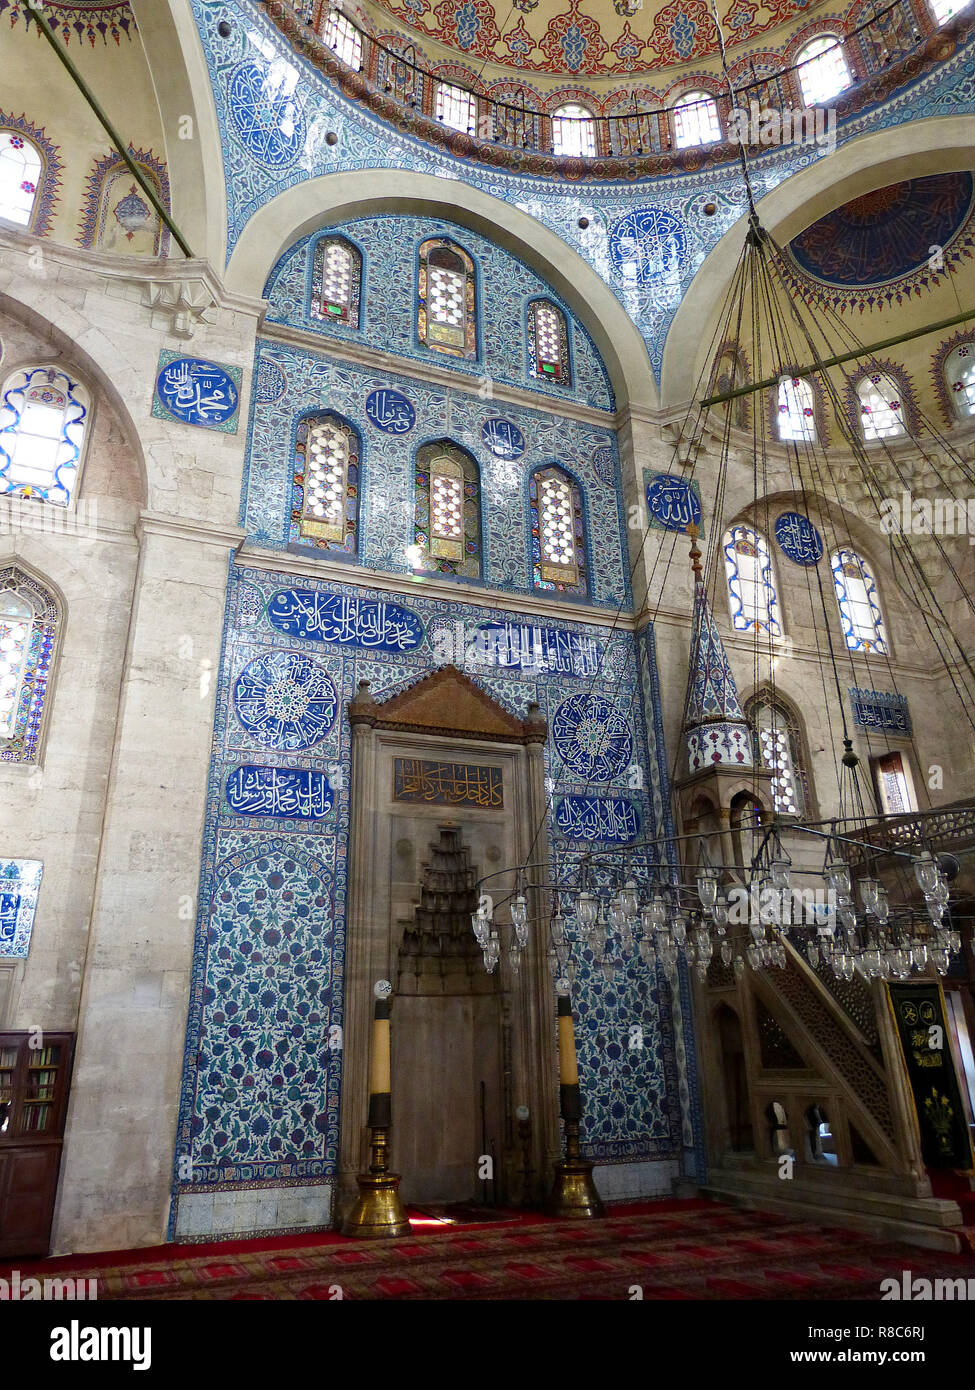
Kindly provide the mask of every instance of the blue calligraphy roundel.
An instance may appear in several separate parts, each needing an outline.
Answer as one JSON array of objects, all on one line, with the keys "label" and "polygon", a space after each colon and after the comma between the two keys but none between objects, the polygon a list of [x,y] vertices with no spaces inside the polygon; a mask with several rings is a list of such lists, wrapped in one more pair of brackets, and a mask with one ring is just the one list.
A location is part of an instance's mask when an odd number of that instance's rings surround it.
[{"label": "blue calligraphy roundel", "polygon": [[552,725],[553,741],[566,769],[587,782],[606,783],[620,776],[632,761],[632,737],[627,717],[618,707],[597,693],[587,692],[570,697],[559,706],[555,713]]},{"label": "blue calligraphy roundel", "polygon": [[776,539],[784,554],[796,564],[806,567],[815,566],[824,554],[824,547],[821,535],[808,518],[798,512],[787,512],[780,515],[774,526]]},{"label": "blue calligraphy roundel", "polygon": [[679,287],[687,252],[686,231],[680,218],[661,208],[649,207],[631,211],[616,220],[609,232],[609,252],[618,278],[623,284],[643,287],[656,286]]},{"label": "blue calligraphy roundel", "polygon": [[513,423],[500,417],[491,417],[482,424],[481,434],[485,445],[498,457],[511,460],[518,458],[525,452],[525,439],[520,429]]},{"label": "blue calligraphy roundel", "polygon": [[374,426],[384,432],[399,435],[409,432],[415,424],[415,411],[409,399],[401,393],[392,389],[383,388],[371,391],[367,397],[365,408],[367,417]]},{"label": "blue calligraphy roundel", "polygon": [[701,525],[701,506],[695,489],[688,481],[676,475],[661,474],[656,476],[647,487],[646,494],[649,515],[661,526],[668,530],[685,531],[688,524]]},{"label": "blue calligraphy roundel", "polygon": [[227,99],[229,113],[241,141],[258,162],[271,169],[281,169],[294,162],[304,144],[305,120],[301,105],[294,94],[298,74],[291,65],[247,62],[236,68],[228,84]]},{"label": "blue calligraphy roundel", "polygon": [[250,662],[237,679],[234,691],[234,701],[239,722],[265,747],[292,751],[311,747],[330,730],[335,720],[337,709],[336,691],[325,671],[305,656],[292,652],[274,652]]},{"label": "blue calligraphy roundel", "polygon": [[174,359],[164,366],[157,376],[156,387],[158,399],[169,414],[185,423],[206,426],[220,425],[231,419],[238,408],[238,390],[228,372],[217,364],[201,359],[184,357]]}]

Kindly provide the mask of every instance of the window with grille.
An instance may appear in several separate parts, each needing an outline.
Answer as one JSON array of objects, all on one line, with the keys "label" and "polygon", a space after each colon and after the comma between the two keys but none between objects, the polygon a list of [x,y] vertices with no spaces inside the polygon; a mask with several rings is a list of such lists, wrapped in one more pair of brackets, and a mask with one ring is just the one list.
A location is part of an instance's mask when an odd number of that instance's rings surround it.
[{"label": "window with grille", "polygon": [[696,91],[687,94],[675,104],[674,111],[675,146],[679,149],[718,142],[721,138],[721,130],[716,101],[705,91]]},{"label": "window with grille", "polygon": [[421,559],[421,567],[468,578],[480,578],[481,569],[480,500],[479,474],[475,461],[463,450],[448,441],[422,446],[417,454],[415,472],[415,513],[414,542]]},{"label": "window with grille", "polygon": [[801,817],[806,813],[807,796],[806,775],[801,756],[801,741],[797,723],[786,709],[765,696],[750,703],[747,710],[747,716],[753,728],[758,764],[772,772],[772,791],[775,810],[780,814]]},{"label": "window with grille", "polygon": [[972,0],[932,0],[931,8],[937,24],[941,26],[968,7]]},{"label": "window with grille", "polygon": [[567,330],[565,317],[555,305],[545,301],[537,301],[530,306],[529,319],[529,353],[534,375],[540,379],[567,383],[569,375]]},{"label": "window with grille", "polygon": [[816,430],[814,396],[811,384],[803,378],[781,378],[778,390],[778,414],[777,418],[779,439],[785,442],[815,442]]},{"label": "window with grille", "polygon": [[36,196],[41,181],[43,165],[40,153],[30,140],[15,130],[0,130],[0,218],[26,228],[30,225]]},{"label": "window with grille", "polygon": [[360,70],[362,65],[362,35],[347,17],[335,9],[329,9],[322,33],[324,41],[342,62],[356,70]]},{"label": "window with grille", "polygon": [[824,35],[813,40],[802,48],[796,57],[796,69],[805,106],[823,105],[851,86],[852,80],[840,42],[836,36]]},{"label": "window with grille", "polygon": [[88,395],[81,384],[53,365],[22,368],[6,379],[0,397],[0,495],[37,500],[64,507],[68,506],[76,490],[89,415]]},{"label": "window with grille", "polygon": [[572,103],[561,106],[552,115],[553,150],[556,155],[583,157],[594,157],[596,153],[595,130],[595,122],[591,112],[584,106]]},{"label": "window with grille", "polygon": [[530,481],[534,586],[581,594],[586,593],[586,567],[582,501],[579,489],[572,479],[558,467],[550,467],[535,472]]},{"label": "window with grille", "polygon": [[896,437],[906,433],[901,395],[896,382],[888,375],[876,373],[865,377],[858,383],[857,390],[863,434],[866,441]]},{"label": "window with grille", "polygon": [[355,554],[357,541],[359,458],[358,439],[351,428],[332,415],[323,415],[301,420],[298,429],[291,536],[293,540],[309,542],[322,548],[343,550]]},{"label": "window with grille", "polygon": [[436,88],[436,113],[439,120],[449,127],[460,132],[474,134],[476,125],[476,99],[472,93],[455,85],[439,82]]},{"label": "window with grille", "polygon": [[955,411],[959,419],[966,420],[975,414],[975,341],[961,344],[950,353],[945,364],[945,376]]},{"label": "window with grille", "polygon": [[764,536],[752,528],[739,524],[725,534],[723,541],[732,625],[736,630],[767,633],[779,637],[783,631],[770,550]]},{"label": "window with grille", "polygon": [[841,549],[831,555],[830,561],[845,640],[849,650],[886,654],[888,650],[884,621],[874,578],[870,569],[863,557],[848,549]]},{"label": "window with grille", "polygon": [[324,238],[316,245],[313,274],[312,301],[312,315],[320,320],[358,327],[361,277],[361,256],[357,249],[344,238]]},{"label": "window with grille", "polygon": [[0,567],[0,761],[36,763],[40,749],[40,735],[48,697],[53,656],[61,620],[59,603],[40,583],[15,566]]},{"label": "window with grille", "polygon": [[456,355],[474,357],[476,352],[476,317],[474,267],[471,258],[458,248],[443,241],[428,241],[420,247],[418,325],[420,341],[435,349]]}]

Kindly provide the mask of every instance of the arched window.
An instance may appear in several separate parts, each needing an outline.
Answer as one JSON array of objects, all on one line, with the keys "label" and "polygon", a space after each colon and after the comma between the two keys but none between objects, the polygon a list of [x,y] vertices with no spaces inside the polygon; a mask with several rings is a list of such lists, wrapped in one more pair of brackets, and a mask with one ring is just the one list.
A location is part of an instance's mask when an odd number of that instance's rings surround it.
[{"label": "arched window", "polygon": [[761,533],[745,525],[736,525],[725,534],[723,541],[732,625],[737,631],[766,632],[779,637],[782,632],[781,615],[777,597],[772,559],[768,545]]},{"label": "arched window", "polygon": [[316,247],[314,260],[311,310],[314,317],[324,321],[359,326],[359,314],[361,271],[361,256],[357,249],[342,237],[327,237],[319,241]]},{"label": "arched window", "polygon": [[[748,384],[749,380],[748,362],[744,352],[733,343],[728,343],[720,348],[716,358],[709,395],[716,395],[731,391]],[[750,420],[750,396],[742,395],[716,408],[730,413],[732,424],[741,429],[748,428]]]},{"label": "arched window", "polygon": [[852,550],[843,548],[833,553],[830,560],[845,639],[849,649],[886,655],[888,651],[884,621],[874,578],[864,558]]},{"label": "arched window", "polygon": [[42,177],[43,163],[40,152],[30,140],[16,130],[2,129],[0,133],[0,218],[23,227],[30,226],[35,201]]},{"label": "arched window", "polygon": [[292,541],[311,543],[319,548],[356,554],[357,545],[360,455],[358,438],[352,428],[332,414],[322,414],[304,418],[298,425],[290,537]]},{"label": "arched window", "polygon": [[552,128],[553,150],[556,155],[583,157],[594,157],[596,153],[595,132],[595,122],[591,111],[581,104],[571,103],[558,107],[552,116]]},{"label": "arched window", "polygon": [[532,473],[529,486],[534,587],[584,595],[587,591],[586,554],[582,499],[580,489],[562,469],[552,465]]},{"label": "arched window", "polygon": [[476,356],[476,310],[474,265],[468,254],[451,243],[432,238],[421,245],[419,253],[418,316],[418,334],[421,342],[434,349],[457,356],[472,357]]},{"label": "arched window", "polygon": [[475,95],[464,88],[445,82],[437,82],[436,87],[436,117],[450,128],[466,134],[475,134],[477,107]]},{"label": "arched window", "polygon": [[26,763],[37,761],[52,661],[60,627],[61,616],[58,602],[42,585],[15,566],[0,568],[0,761]]},{"label": "arched window", "polygon": [[932,11],[937,24],[942,26],[967,7],[971,0],[932,0]]},{"label": "arched window", "polygon": [[796,57],[796,68],[803,100],[806,106],[822,105],[830,101],[853,83],[839,39],[834,35],[823,35],[814,39],[802,47]]},{"label": "arched window", "polygon": [[55,366],[34,366],[18,370],[5,381],[0,399],[0,495],[34,499],[65,507],[69,505],[77,487],[89,414],[89,395],[80,383]]},{"label": "arched window", "polygon": [[780,381],[778,391],[778,431],[779,439],[786,442],[814,442],[816,438],[816,429],[813,388],[805,378],[793,378],[783,377]]},{"label": "arched window", "polygon": [[346,16],[336,9],[329,7],[322,33],[323,40],[336,54],[339,59],[348,66],[358,70],[362,68],[362,37],[358,30]]},{"label": "arched window", "polygon": [[944,367],[945,377],[954,409],[959,419],[965,421],[975,414],[975,341],[960,344],[949,354]]},{"label": "arched window", "polygon": [[717,142],[721,140],[721,130],[716,102],[706,91],[694,91],[684,95],[675,103],[674,112],[675,146],[680,149]]},{"label": "arched window", "polygon": [[772,792],[775,810],[779,814],[801,818],[807,814],[808,798],[807,776],[803,763],[801,735],[797,719],[780,703],[764,693],[751,700],[746,709],[746,716],[753,730],[757,764],[772,772]]},{"label": "arched window", "polygon": [[887,374],[873,373],[861,378],[856,387],[864,439],[869,441],[900,436],[906,433],[901,394],[896,382]]},{"label": "arched window", "polygon": [[447,440],[421,446],[417,453],[415,468],[415,507],[414,540],[419,558],[419,567],[471,578],[479,578],[481,574],[480,483],[477,465],[467,453]]},{"label": "arched window", "polygon": [[535,301],[529,306],[528,327],[528,348],[532,373],[537,379],[557,381],[564,384],[569,384],[568,336],[565,316],[561,310],[548,301]]}]

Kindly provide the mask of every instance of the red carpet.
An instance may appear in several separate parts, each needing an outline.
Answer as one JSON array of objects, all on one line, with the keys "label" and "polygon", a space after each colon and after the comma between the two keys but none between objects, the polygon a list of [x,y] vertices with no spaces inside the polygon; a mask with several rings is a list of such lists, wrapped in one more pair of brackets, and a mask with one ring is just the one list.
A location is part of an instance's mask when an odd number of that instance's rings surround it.
[{"label": "red carpet", "polygon": [[975,1277],[975,1257],[939,1254],[875,1239],[860,1232],[813,1226],[780,1216],[744,1211],[698,1200],[612,1209],[606,1220],[579,1224],[513,1214],[510,1220],[468,1226],[420,1227],[426,1233],[391,1242],[356,1242],[333,1234],[198,1246],[175,1246],[90,1257],[68,1257],[20,1268],[22,1279],[29,1273],[98,1278],[98,1299],[264,1299],[533,1300],[630,1299],[637,1284],[644,1299],[878,1300],[881,1281],[906,1269],[920,1277]]}]

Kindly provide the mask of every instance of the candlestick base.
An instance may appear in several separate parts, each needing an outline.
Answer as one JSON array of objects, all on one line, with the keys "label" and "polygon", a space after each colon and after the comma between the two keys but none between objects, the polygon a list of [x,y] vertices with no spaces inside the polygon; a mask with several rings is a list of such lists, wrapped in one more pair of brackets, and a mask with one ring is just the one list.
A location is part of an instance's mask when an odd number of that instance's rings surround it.
[{"label": "candlestick base", "polygon": [[343,1234],[361,1239],[396,1238],[410,1235],[411,1228],[398,1192],[401,1175],[389,1172],[376,1174],[370,1173],[356,1175],[360,1194],[342,1228]]},{"label": "candlestick base", "polygon": [[554,1164],[554,1182],[547,1209],[550,1214],[565,1219],[591,1219],[604,1217],[605,1211],[592,1178],[592,1163],[577,1157],[567,1157]]}]

